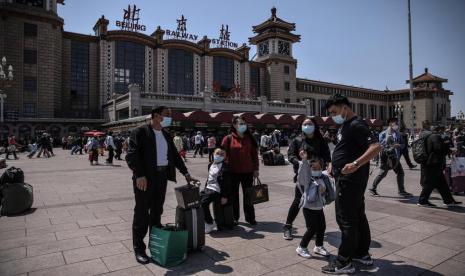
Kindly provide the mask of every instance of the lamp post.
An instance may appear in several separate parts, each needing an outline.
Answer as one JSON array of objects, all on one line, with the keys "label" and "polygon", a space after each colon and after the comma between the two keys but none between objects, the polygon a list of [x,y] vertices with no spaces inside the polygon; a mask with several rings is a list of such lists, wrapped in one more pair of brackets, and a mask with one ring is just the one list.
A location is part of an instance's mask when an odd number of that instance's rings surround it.
[{"label": "lamp post", "polygon": [[396,106],[395,104],[395,109],[396,117],[398,120],[403,121],[403,106],[399,103],[401,102],[397,102]]},{"label": "lamp post", "polygon": [[11,82],[13,81],[13,66],[11,65],[10,64],[7,68],[7,62],[6,57],[3,57],[0,64],[0,122],[3,123],[4,121],[4,101],[7,97],[7,96],[4,92],[5,88],[11,86]]},{"label": "lamp post", "polygon": [[410,118],[411,124],[410,135],[412,136],[414,135],[415,127],[415,120],[414,109],[415,109],[413,101],[414,100],[413,83],[413,72],[412,51],[412,40],[411,19],[411,0],[408,0],[408,27],[409,49],[409,89],[410,111]]}]

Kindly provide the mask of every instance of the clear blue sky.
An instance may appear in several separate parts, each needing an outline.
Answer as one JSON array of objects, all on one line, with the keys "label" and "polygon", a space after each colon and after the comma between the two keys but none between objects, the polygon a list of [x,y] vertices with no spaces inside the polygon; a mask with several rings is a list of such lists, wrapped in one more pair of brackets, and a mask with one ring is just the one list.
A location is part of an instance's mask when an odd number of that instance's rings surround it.
[{"label": "clear blue sky", "polygon": [[[116,29],[115,20],[120,20],[128,4],[135,4],[141,8],[140,23],[147,26],[146,34],[150,35],[159,24],[163,28],[176,29],[176,19],[183,14],[187,19],[187,31],[201,36],[218,37],[221,24],[228,24],[231,32],[231,40],[240,43],[247,42],[252,33],[251,27],[260,23],[270,16],[270,8],[276,5],[278,17],[290,22],[296,22],[296,33],[301,35],[301,42],[294,45],[294,56],[298,61],[298,76],[312,79],[378,89],[392,89],[407,88],[405,81],[408,77],[408,42],[407,19],[407,0],[236,0],[232,1],[214,0],[193,1],[189,0],[171,0],[167,1],[147,0],[66,0],[64,6],[59,5],[59,15],[64,18],[66,31],[90,34],[96,21],[102,14],[110,20],[110,29]],[[452,98],[452,117],[460,110],[465,111],[465,0],[412,0],[413,52],[414,76],[422,73],[427,66],[431,73],[449,80],[445,87],[456,93]],[[256,52],[252,47],[251,56]]]}]

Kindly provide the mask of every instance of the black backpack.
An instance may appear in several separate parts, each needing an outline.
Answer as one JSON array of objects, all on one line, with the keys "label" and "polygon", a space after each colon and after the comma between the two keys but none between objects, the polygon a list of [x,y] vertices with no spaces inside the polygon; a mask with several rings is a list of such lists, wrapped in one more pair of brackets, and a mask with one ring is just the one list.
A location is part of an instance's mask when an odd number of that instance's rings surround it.
[{"label": "black backpack", "polygon": [[427,149],[426,141],[431,134],[429,134],[421,138],[419,138],[413,141],[411,146],[412,150],[413,158],[417,163],[422,164],[426,164],[428,160],[429,156]]},{"label": "black backpack", "polygon": [[14,167],[10,167],[4,172],[0,178],[0,187],[8,183],[23,183],[24,181],[24,175],[23,171],[19,168]]}]

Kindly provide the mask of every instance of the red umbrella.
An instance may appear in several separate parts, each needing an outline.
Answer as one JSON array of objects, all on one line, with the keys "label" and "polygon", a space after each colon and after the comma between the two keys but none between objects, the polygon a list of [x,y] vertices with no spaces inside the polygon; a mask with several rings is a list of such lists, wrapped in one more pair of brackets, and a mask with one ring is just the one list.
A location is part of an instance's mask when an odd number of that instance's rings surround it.
[{"label": "red umbrella", "polygon": [[85,136],[93,137],[94,136],[102,136],[107,135],[103,132],[94,130],[93,131],[89,131],[84,133]]}]

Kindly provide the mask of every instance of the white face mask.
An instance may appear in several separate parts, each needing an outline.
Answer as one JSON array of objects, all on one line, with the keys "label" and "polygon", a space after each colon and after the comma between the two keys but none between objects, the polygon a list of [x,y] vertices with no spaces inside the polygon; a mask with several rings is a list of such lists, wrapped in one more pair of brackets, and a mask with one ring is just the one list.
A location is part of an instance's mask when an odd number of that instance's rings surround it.
[{"label": "white face mask", "polygon": [[393,130],[397,131],[399,127],[398,125],[393,125],[392,128]]},{"label": "white face mask", "polygon": [[320,170],[315,170],[311,169],[311,175],[314,177],[321,177],[322,173],[322,171]]},{"label": "white face mask", "polygon": [[214,163],[219,163],[223,162],[224,158],[224,157],[220,155],[216,155],[215,153],[214,158]]}]

